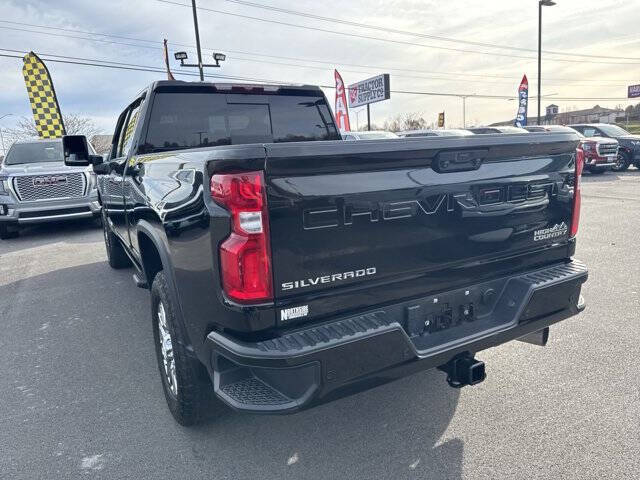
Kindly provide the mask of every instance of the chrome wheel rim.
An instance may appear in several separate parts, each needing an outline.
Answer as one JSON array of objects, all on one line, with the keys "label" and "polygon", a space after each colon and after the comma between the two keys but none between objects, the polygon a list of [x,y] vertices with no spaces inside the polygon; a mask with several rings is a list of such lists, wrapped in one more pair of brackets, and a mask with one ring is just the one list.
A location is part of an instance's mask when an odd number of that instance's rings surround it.
[{"label": "chrome wheel rim", "polygon": [[615,164],[613,168],[617,170],[622,169],[625,163],[626,163],[626,159],[622,154],[618,154],[617,157]]},{"label": "chrome wheel rim", "polygon": [[107,247],[108,248],[110,246],[109,243],[108,233],[106,229],[108,227],[104,226],[106,227],[103,227],[103,233],[105,244]]},{"label": "chrome wheel rim", "polygon": [[102,218],[103,234],[108,257],[110,257],[110,241],[108,228],[108,223],[107,218],[103,210],[102,214]]},{"label": "chrome wheel rim", "polygon": [[177,383],[174,353],[172,346],[172,342],[167,323],[165,309],[163,303],[159,301],[157,309],[157,315],[159,339],[160,348],[163,362],[163,367],[166,383],[173,395],[177,395],[177,391],[178,387]]}]

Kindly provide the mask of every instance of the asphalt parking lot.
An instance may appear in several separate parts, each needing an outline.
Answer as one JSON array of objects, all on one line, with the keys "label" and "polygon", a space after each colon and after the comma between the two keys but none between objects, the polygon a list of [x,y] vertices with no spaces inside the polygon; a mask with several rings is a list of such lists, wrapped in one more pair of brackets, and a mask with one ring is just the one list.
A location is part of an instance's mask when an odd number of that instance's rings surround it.
[{"label": "asphalt parking lot", "polygon": [[134,287],[129,270],[113,271],[106,264],[101,230],[87,222],[31,227],[19,238],[0,242],[0,385],[0,477],[25,479],[56,478],[312,479],[435,478],[457,479],[572,478],[638,478],[640,467],[640,212],[640,172],[633,168],[623,174],[584,175],[582,218],[577,256],[588,264],[591,276],[583,291],[588,307],[584,313],[552,328],[547,348],[513,342],[477,355],[487,363],[488,378],[482,385],[457,391],[448,387],[441,372],[427,372],[292,416],[249,416],[228,411],[200,427],[188,429],[176,425],[165,405],[153,350],[148,292]]}]

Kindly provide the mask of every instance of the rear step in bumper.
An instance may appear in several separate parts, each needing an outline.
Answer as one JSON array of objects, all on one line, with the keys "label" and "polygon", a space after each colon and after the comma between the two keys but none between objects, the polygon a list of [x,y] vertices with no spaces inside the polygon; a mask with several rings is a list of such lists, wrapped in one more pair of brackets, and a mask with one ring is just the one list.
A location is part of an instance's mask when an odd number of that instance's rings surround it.
[{"label": "rear step in bumper", "polygon": [[[416,334],[407,328],[411,310],[417,301],[408,302],[298,330],[273,339],[254,343],[243,342],[216,331],[206,337],[211,359],[209,367],[216,393],[225,403],[238,410],[260,413],[288,413],[321,403],[423,370],[442,366],[458,355],[472,354],[517,339],[528,341],[539,338],[535,333],[578,313],[585,307],[580,295],[581,285],[587,280],[588,272],[583,263],[572,261],[470,288],[498,287],[489,313],[470,324],[438,332]],[[458,292],[444,292],[437,297],[457,299]],[[429,296],[422,305],[430,305],[433,299]],[[439,344],[428,343],[435,338]]]}]

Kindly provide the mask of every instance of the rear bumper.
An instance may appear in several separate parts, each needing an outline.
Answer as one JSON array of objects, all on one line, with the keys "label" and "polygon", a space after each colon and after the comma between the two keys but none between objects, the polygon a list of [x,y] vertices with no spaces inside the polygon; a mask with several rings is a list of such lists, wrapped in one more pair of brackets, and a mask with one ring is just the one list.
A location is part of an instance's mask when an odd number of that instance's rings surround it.
[{"label": "rear bumper", "polygon": [[[579,262],[573,261],[494,281],[374,310],[365,314],[332,320],[324,324],[299,329],[274,339],[253,343],[244,342],[214,331],[207,336],[208,365],[216,393],[225,403],[238,410],[266,413],[288,413],[322,403],[423,370],[441,366],[457,355],[467,352],[474,353],[524,336],[575,315],[584,308],[580,295],[581,286],[587,279],[587,268]],[[476,301],[477,317],[471,321],[456,320],[458,302]],[[454,311],[451,324],[445,328],[433,330],[433,320],[438,318],[436,307]]]}]

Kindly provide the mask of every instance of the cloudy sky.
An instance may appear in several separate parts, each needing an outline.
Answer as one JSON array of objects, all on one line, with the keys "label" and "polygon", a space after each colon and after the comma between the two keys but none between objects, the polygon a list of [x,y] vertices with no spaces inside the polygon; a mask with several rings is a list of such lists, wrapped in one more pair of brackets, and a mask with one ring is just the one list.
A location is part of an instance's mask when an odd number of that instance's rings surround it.
[{"label": "cloudy sky", "polygon": [[[198,0],[201,41],[208,58],[213,50],[228,54],[222,68],[208,71],[213,74],[298,83],[333,85],[333,67],[337,67],[347,84],[384,72],[390,73],[392,90],[504,96],[514,95],[523,74],[528,74],[532,97],[536,92],[537,0],[453,0],[448,2],[425,0],[337,0],[288,2],[284,0]],[[54,55],[79,58],[88,63],[116,62],[145,67],[162,67],[162,38],[169,38],[171,52],[184,49],[195,60],[193,24],[189,0],[117,0],[90,2],[83,0],[27,1],[0,0],[0,55],[19,55],[31,49],[47,59]],[[543,8],[543,49],[556,53],[543,53],[543,105],[556,102],[562,110],[587,107],[626,105],[626,85],[640,82],[640,41],[637,0],[557,0],[557,6]],[[48,62],[63,112],[89,115],[108,134],[113,128],[116,117],[129,100],[149,82],[165,77],[160,73]],[[462,125],[462,100],[452,97],[393,93],[390,101],[372,105],[372,121],[379,123],[401,112],[417,112],[431,122],[444,109],[449,127]],[[15,116],[0,120],[0,127],[12,127],[15,117],[31,115],[21,71],[22,60],[0,56],[0,117],[9,112]],[[517,102],[507,99],[469,98],[466,103],[466,125],[485,124],[514,117]],[[383,28],[370,29],[358,25],[325,21],[317,16]],[[352,126],[365,121],[366,115],[351,111]],[[171,58],[174,73],[196,73],[190,69],[180,69]],[[256,6],[295,10],[294,14]],[[535,100],[531,100],[529,114],[535,114]],[[334,90],[324,89],[332,103]],[[196,78],[176,75],[178,79],[192,80]]]}]

